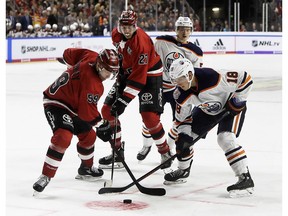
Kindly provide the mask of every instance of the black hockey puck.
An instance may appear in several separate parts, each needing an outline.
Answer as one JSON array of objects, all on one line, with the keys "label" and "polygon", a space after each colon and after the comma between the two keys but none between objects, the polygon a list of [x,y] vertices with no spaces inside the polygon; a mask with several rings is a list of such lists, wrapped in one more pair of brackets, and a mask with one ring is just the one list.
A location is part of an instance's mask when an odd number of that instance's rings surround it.
[{"label": "black hockey puck", "polygon": [[130,199],[125,199],[124,198],[123,203],[128,204],[132,203],[132,200]]}]

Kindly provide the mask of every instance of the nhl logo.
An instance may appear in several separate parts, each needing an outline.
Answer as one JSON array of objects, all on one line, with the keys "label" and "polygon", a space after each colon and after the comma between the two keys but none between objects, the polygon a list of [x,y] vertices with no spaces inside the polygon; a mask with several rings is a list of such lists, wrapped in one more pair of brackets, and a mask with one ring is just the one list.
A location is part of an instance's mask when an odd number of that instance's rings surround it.
[{"label": "nhl logo", "polygon": [[22,46],[21,49],[21,53],[25,54],[26,52],[26,46]]}]

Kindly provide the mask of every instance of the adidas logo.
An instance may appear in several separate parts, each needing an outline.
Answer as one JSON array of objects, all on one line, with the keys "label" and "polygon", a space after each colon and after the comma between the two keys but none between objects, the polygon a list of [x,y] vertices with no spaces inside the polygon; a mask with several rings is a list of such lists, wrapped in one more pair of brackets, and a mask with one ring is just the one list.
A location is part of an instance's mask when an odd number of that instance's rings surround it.
[{"label": "adidas logo", "polygon": [[226,48],[223,43],[221,39],[220,39],[214,44],[213,49],[214,50],[226,50]]}]

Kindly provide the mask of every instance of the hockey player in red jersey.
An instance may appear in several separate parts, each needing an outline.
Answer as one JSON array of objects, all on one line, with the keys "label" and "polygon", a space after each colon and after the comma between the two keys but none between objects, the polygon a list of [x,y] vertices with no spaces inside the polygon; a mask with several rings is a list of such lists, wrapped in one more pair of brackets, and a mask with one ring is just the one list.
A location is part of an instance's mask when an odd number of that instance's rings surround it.
[{"label": "hockey player in red jersey", "polygon": [[[176,36],[168,35],[164,35],[156,37],[155,46],[155,51],[159,54],[162,61],[164,70],[163,73],[163,106],[168,102],[172,110],[172,118],[174,122],[174,116],[176,105],[175,101],[173,97],[173,92],[176,86],[170,81],[169,70],[170,66],[174,60],[184,57],[188,59],[192,62],[194,67],[202,67],[202,62],[203,52],[200,47],[189,41],[190,36],[193,31],[193,23],[189,17],[179,17],[175,23],[175,30]],[[150,151],[153,143],[151,136],[143,125],[142,131],[143,141],[143,145],[142,149],[138,152],[137,157],[138,160],[144,160]],[[168,133],[167,143],[172,151],[175,147],[175,139],[177,135],[177,131],[174,124]]]},{"label": "hockey player in red jersey", "polygon": [[215,70],[211,68],[194,68],[192,64],[187,58],[175,60],[172,64],[169,71],[172,82],[177,85],[174,95],[176,102],[176,109],[175,116],[178,132],[178,136],[175,143],[176,145],[178,164],[178,169],[165,175],[165,184],[185,183],[190,173],[193,154],[194,153],[192,142],[199,135],[205,133],[216,120],[228,110],[230,114],[218,123],[217,140],[218,144],[224,152],[226,158],[235,175],[239,178],[238,182],[226,188],[231,197],[249,195],[253,193],[254,183],[249,172],[247,164],[247,157],[243,147],[238,144],[237,138],[240,134],[245,119],[246,109],[246,102],[253,85],[253,81],[251,77],[246,71],[234,70]]},{"label": "hockey player in red jersey", "polygon": [[[162,162],[171,157],[169,147],[166,142],[164,129],[160,121],[160,115],[163,111],[162,98],[162,73],[163,69],[161,60],[159,56],[155,51],[154,45],[151,39],[142,29],[137,27],[137,16],[135,12],[131,10],[123,11],[119,19],[118,27],[112,30],[112,37],[113,43],[116,47],[121,61],[120,71],[118,75],[118,80],[119,86],[114,85],[106,98],[102,110],[102,114],[104,118],[109,120],[111,125],[113,125],[115,116],[120,116],[124,111],[127,105],[138,95],[139,100],[139,110],[144,124],[151,135],[161,155],[161,160]],[[119,120],[117,130],[115,148],[124,156],[124,149],[121,140],[121,126]],[[99,160],[100,167],[105,168],[109,168],[112,161],[112,154]],[[117,156],[115,159],[116,164],[115,168],[123,166],[119,158]],[[171,162],[167,164],[163,169],[171,166]],[[116,99],[116,91],[120,95]],[[113,138],[110,143],[113,144]]]},{"label": "hockey player in red jersey", "polygon": [[[44,97],[43,101],[45,114],[48,122],[53,132],[50,145],[48,149],[41,174],[38,180],[33,185],[34,190],[41,193],[55,175],[66,150],[70,145],[73,135],[76,135],[78,139],[77,148],[78,155],[81,160],[81,162],[76,179],[89,180],[97,179],[103,175],[103,170],[93,167],[94,147],[94,143],[97,136],[105,142],[111,138],[112,132],[108,120],[103,119],[97,108],[97,104],[104,91],[103,81],[107,79],[113,74],[114,76],[118,73],[119,65],[119,59],[115,50],[111,49],[104,49],[98,53],[87,49],[70,48],[65,50],[63,56],[63,60],[71,66],[58,77],[55,82],[48,87],[43,93]],[[96,125],[96,131],[92,128]]]}]

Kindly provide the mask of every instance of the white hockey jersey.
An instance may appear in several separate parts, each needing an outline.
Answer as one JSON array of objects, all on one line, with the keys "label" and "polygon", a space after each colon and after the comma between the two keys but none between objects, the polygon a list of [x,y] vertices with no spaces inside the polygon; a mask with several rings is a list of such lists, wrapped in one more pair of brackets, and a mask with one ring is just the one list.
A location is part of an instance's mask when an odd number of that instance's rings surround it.
[{"label": "white hockey jersey", "polygon": [[161,60],[163,64],[164,71],[163,72],[163,92],[165,92],[170,91],[175,89],[175,85],[171,83],[169,74],[169,70],[170,66],[174,60],[180,58],[184,58],[184,57],[188,59],[193,63],[194,67],[201,67],[203,63],[202,62],[203,53],[201,49],[196,45],[191,42],[186,43],[188,44],[183,44],[177,41],[175,37],[170,35],[166,35],[162,36],[158,36],[156,39],[155,44],[155,48],[156,52],[160,55]]},{"label": "white hockey jersey", "polygon": [[248,73],[244,71],[240,71],[222,70],[216,71],[210,68],[195,68],[194,79],[196,78],[197,82],[197,86],[189,89],[186,92],[179,87],[178,86],[174,92],[174,98],[176,101],[176,110],[175,115],[177,128],[179,133],[182,132],[188,134],[192,133],[190,127],[186,127],[192,122],[191,116],[193,107],[196,106],[200,108],[204,113],[211,115],[216,115],[224,111],[226,102],[232,97],[234,97],[239,101],[246,101],[249,93],[252,89],[253,81],[251,77]]}]

